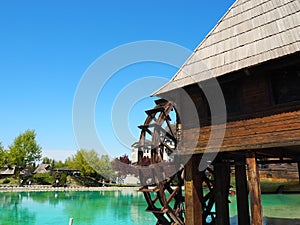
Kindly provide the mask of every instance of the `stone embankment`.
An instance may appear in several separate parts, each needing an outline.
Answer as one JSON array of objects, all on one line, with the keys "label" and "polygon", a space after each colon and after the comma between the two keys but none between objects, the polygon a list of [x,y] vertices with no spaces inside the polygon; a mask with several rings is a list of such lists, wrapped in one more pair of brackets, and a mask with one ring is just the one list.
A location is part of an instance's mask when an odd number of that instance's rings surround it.
[{"label": "stone embankment", "polygon": [[50,185],[40,185],[22,186],[22,187],[11,185],[4,185],[0,186],[0,192],[20,192],[24,191],[29,192],[52,191],[107,191],[126,190],[139,190],[139,187],[82,187],[78,186],[62,187],[54,187]]}]

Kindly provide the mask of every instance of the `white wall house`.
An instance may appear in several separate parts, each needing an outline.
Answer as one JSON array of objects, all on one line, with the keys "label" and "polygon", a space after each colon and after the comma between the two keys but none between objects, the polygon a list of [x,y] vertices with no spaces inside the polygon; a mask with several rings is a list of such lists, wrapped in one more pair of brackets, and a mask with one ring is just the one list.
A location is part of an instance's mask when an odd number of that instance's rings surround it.
[{"label": "white wall house", "polygon": [[[138,150],[139,142],[134,142],[136,143],[132,144],[131,149],[131,157],[132,165],[136,165],[138,161]],[[150,143],[152,143],[148,140],[147,140],[149,148],[145,149],[143,155],[145,157],[151,159],[151,150]],[[170,159],[170,158],[165,150],[163,153],[163,157],[164,161],[169,161]]]}]

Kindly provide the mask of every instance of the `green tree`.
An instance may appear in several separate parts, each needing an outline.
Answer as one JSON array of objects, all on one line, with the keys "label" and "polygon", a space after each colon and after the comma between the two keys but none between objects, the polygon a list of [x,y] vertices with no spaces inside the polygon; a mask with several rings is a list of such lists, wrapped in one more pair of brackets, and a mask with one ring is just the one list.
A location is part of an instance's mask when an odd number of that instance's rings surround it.
[{"label": "green tree", "polygon": [[52,164],[54,161],[55,160],[47,157],[43,157],[42,159],[42,163],[45,164]]},{"label": "green tree", "polygon": [[66,162],[65,162],[67,166],[72,168],[79,169],[81,174],[84,176],[89,176],[95,173],[96,172],[93,168],[89,159],[91,159],[91,156],[94,155],[93,157],[94,157],[93,161],[97,161],[98,159],[97,152],[95,156],[94,153],[94,152],[89,151],[81,149],[82,150],[78,150],[74,156],[67,158]]},{"label": "green tree", "polygon": [[41,147],[37,144],[36,139],[36,134],[34,130],[28,130],[23,133],[22,133],[17,137],[15,139],[13,143],[9,148],[9,153],[10,163],[17,165],[20,169],[20,167],[24,167],[28,165],[33,165],[35,162],[40,160],[42,156]]},{"label": "green tree", "polygon": [[60,160],[58,161],[53,161],[53,164],[55,168],[61,168],[66,167],[66,164]]},{"label": "green tree", "polygon": [[80,149],[82,150],[77,151],[75,155],[71,157],[67,158],[66,162],[65,162],[68,167],[79,169],[81,174],[85,177],[89,176],[93,177],[97,179],[102,176],[108,179],[115,176],[115,174],[113,168],[112,169],[112,164],[108,155],[103,155],[102,154],[100,158],[99,155],[95,150],[86,150]]},{"label": "green tree", "polygon": [[116,176],[115,170],[114,172],[112,165],[112,162],[109,157],[108,155],[101,155],[100,159],[98,163],[97,171],[99,174],[107,179],[113,178],[117,177]]},{"label": "green tree", "polygon": [[49,185],[50,185],[54,183],[54,177],[50,175],[52,174],[48,173],[36,173],[38,174],[34,174],[33,178],[35,181],[36,182],[39,184],[46,185],[44,184]]},{"label": "green tree", "polygon": [[7,159],[8,157],[7,152],[4,148],[1,142],[0,143],[0,167],[7,163]]}]

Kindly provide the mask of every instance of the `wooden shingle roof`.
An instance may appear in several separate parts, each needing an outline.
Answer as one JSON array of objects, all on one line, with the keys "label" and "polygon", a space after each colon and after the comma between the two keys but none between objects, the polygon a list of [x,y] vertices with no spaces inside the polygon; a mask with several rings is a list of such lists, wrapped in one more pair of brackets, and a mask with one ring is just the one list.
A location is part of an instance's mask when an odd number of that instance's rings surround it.
[{"label": "wooden shingle roof", "polygon": [[15,167],[17,166],[13,166],[9,167],[7,165],[4,170],[1,170],[0,168],[0,175],[14,175],[15,171]]},{"label": "wooden shingle roof", "polygon": [[174,89],[209,79],[213,77],[217,77],[242,69],[259,64],[266,61],[284,56],[300,51],[300,0],[237,0],[207,36],[194,51],[193,53],[171,80],[153,95],[159,95]]},{"label": "wooden shingle roof", "polygon": [[50,171],[47,169],[49,169],[51,165],[49,164],[40,164],[35,170],[33,173],[35,174],[36,173],[46,173]]}]

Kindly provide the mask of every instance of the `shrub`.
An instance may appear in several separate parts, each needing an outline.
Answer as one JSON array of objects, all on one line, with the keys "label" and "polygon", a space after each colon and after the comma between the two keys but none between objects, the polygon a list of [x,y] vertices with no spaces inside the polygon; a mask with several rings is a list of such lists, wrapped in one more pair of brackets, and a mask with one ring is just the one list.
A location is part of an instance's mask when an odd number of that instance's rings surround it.
[{"label": "shrub", "polygon": [[33,178],[36,182],[36,183],[44,185],[50,185],[54,183],[54,177],[52,176],[48,173],[42,173],[38,174],[35,174],[33,177]]},{"label": "shrub", "polygon": [[11,183],[10,182],[10,180],[6,178],[5,178],[2,183],[5,184]]},{"label": "shrub", "polygon": [[59,181],[59,185],[62,186],[64,186],[67,182],[67,174],[65,173],[61,173]]}]

